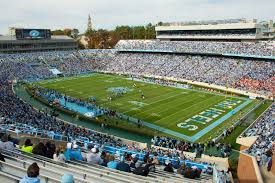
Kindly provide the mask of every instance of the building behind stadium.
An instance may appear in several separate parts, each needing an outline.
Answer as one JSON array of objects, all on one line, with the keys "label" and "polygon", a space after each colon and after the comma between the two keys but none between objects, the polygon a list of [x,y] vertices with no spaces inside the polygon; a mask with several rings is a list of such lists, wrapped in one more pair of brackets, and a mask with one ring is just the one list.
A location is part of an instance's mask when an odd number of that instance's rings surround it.
[{"label": "building behind stadium", "polygon": [[272,20],[258,23],[256,19],[252,20],[240,19],[230,19],[228,20],[202,21],[196,22],[167,23],[164,23],[156,27],[156,38],[162,40],[210,40],[217,41],[215,40],[230,41],[251,41],[266,40],[270,40],[274,39],[275,34],[275,28]]}]

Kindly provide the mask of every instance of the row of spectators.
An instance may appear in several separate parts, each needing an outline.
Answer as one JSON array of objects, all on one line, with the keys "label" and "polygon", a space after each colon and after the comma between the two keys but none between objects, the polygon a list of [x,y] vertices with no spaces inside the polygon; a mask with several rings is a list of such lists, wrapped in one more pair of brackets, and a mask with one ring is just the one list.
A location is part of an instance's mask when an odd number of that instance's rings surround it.
[{"label": "row of spectators", "polygon": [[185,52],[207,53],[228,54],[251,55],[262,56],[272,56],[274,53],[275,47],[274,43],[266,41],[260,42],[232,42],[198,41],[171,41],[149,40],[122,40],[118,42],[115,48],[117,49],[124,50],[130,49],[133,50],[158,50],[162,51]]},{"label": "row of spectators", "polygon": [[[157,147],[162,147],[174,150],[169,152],[171,153],[169,154],[176,154],[177,151],[194,152],[195,152],[197,156],[199,156],[207,151],[207,149],[212,148],[216,148],[216,152],[218,152],[214,155],[217,155],[221,157],[229,157],[232,151],[232,149],[231,144],[221,143],[216,143],[215,145],[214,141],[210,141],[203,143],[194,143],[183,141],[168,137],[163,137],[155,136],[151,141],[152,143],[155,147],[157,150]],[[168,152],[166,151],[160,153],[163,150],[159,149],[159,155],[160,154],[164,154]]]},{"label": "row of spectators", "polygon": [[150,172],[154,172],[160,169],[164,171],[173,173],[177,173],[191,179],[200,178],[201,173],[212,175],[213,171],[212,166],[202,169],[195,165],[188,163],[178,161],[174,162],[166,160],[163,167],[158,159],[158,154],[155,153],[151,158],[149,152],[145,154],[145,156],[141,158],[138,154],[127,153],[121,154],[117,151],[115,154],[111,154],[104,150],[104,146],[101,146],[90,144],[87,149],[81,147],[74,142],[72,143],[68,143],[66,148],[60,144],[57,148],[55,144],[49,141],[45,143],[40,142],[36,145],[32,144],[31,139],[26,139],[24,144],[20,148],[18,145],[18,140],[14,139],[9,136],[5,134],[0,134],[2,135],[0,143],[0,150],[18,151],[20,153],[19,149],[24,152],[31,153],[49,158],[55,161],[65,163],[71,161],[85,162],[95,164],[122,171],[127,172],[131,172],[137,175],[147,176]]}]

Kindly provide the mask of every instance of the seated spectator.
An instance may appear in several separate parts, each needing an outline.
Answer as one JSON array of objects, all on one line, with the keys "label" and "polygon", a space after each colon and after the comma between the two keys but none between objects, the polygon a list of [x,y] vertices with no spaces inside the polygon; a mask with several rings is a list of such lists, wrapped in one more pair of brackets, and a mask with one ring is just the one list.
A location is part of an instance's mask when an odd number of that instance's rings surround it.
[{"label": "seated spectator", "polygon": [[73,160],[82,161],[83,160],[80,149],[79,149],[77,144],[73,144],[73,148],[70,153],[70,159]]},{"label": "seated spectator", "polygon": [[126,172],[130,172],[130,166],[126,163],[125,162],[124,156],[122,156],[120,160],[120,161],[117,166],[117,170],[118,170]]},{"label": "seated spectator", "polygon": [[114,156],[112,155],[110,155],[109,158],[109,162],[107,163],[107,167],[112,169],[116,169],[118,164],[118,162],[116,161]]},{"label": "seated spectator", "polygon": [[13,143],[9,141],[8,140],[8,135],[4,134],[1,139],[0,144],[0,149],[13,151],[15,148]]},{"label": "seated spectator", "polygon": [[43,156],[45,156],[46,152],[46,148],[45,145],[41,142],[39,143],[33,148],[32,153],[35,154]]},{"label": "seated spectator", "polygon": [[74,179],[72,174],[66,173],[62,176],[61,181],[61,183],[74,183]]},{"label": "seated spectator", "polygon": [[192,172],[191,170],[190,177],[191,179],[200,178],[201,171],[202,170],[196,167],[192,167]]},{"label": "seated spectator", "polygon": [[153,159],[152,163],[156,164],[154,165],[159,165],[160,163],[160,161],[158,159],[157,153],[155,153]]},{"label": "seated spectator", "polygon": [[27,176],[24,176],[20,181],[20,183],[40,183],[40,178],[38,177],[39,175],[39,170],[40,170],[37,164],[38,163],[34,163],[30,165],[27,170]]},{"label": "seated spectator", "polygon": [[54,161],[63,162],[67,161],[66,160],[66,158],[64,154],[65,150],[63,146],[61,146],[57,148],[56,147],[56,151],[54,155],[53,156]]},{"label": "seated spectator", "polygon": [[150,166],[153,164],[146,164],[143,168],[142,166],[137,168],[133,171],[134,174],[144,176],[148,176],[148,175],[150,171]]},{"label": "seated spectator", "polygon": [[33,149],[33,144],[32,144],[30,139],[26,139],[25,143],[21,148],[22,151],[25,152],[32,153]]},{"label": "seated spectator", "polygon": [[173,167],[170,161],[168,160],[165,161],[165,166],[164,171],[171,172],[173,173],[174,172]]},{"label": "seated spectator", "polygon": [[89,163],[98,164],[98,165],[102,163],[103,161],[100,156],[98,149],[94,147],[95,148],[90,149],[92,150],[87,154],[87,162]]},{"label": "seated spectator", "polygon": [[51,141],[48,141],[45,146],[46,146],[47,149],[46,152],[45,156],[52,159],[56,149],[55,144],[50,142]]},{"label": "seated spectator", "polygon": [[131,156],[130,167],[132,173],[136,168],[136,164],[138,160],[136,156],[136,154],[132,154]]},{"label": "seated spectator", "polygon": [[191,178],[191,174],[192,170],[191,167],[187,167],[185,170],[184,175],[184,177],[189,178]]},{"label": "seated spectator", "polygon": [[205,172],[207,174],[212,175],[213,173],[213,169],[209,166],[208,166]]},{"label": "seated spectator", "polygon": [[180,167],[180,163],[179,158],[173,165],[172,163],[173,168],[178,169]]},{"label": "seated spectator", "polygon": [[177,173],[182,175],[186,174],[185,173],[186,166],[184,162],[177,170]]},{"label": "seated spectator", "polygon": [[67,161],[71,160],[70,159],[70,155],[72,150],[72,143],[68,142],[70,143],[67,143],[66,150],[64,155],[65,155]]},{"label": "seated spectator", "polygon": [[109,160],[109,154],[108,154],[104,151],[102,151],[100,157],[102,159],[102,163],[100,165],[107,167],[107,164]]}]

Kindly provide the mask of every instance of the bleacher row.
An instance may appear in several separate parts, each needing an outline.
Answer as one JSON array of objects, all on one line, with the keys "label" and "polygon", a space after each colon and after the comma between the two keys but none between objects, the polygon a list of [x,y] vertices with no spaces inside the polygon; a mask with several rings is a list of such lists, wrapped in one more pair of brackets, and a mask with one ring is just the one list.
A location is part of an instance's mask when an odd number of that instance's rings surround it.
[{"label": "bleacher row", "polygon": [[[52,134],[45,131],[42,133],[29,133],[32,131],[27,130],[27,131],[23,128],[30,129],[30,125],[28,128],[24,125],[13,125],[9,126],[5,125],[1,125],[1,130],[5,133],[13,134],[19,137],[22,135],[30,135],[39,138],[39,136],[44,137],[50,138],[56,140],[63,140],[61,139],[55,138]],[[121,156],[126,153],[131,154],[136,154],[142,162],[144,155],[142,152],[132,151],[125,148],[113,147],[109,146],[105,146],[104,151],[111,154],[116,154],[117,152]],[[22,171],[24,172],[27,167],[32,163],[30,161],[28,165],[28,163],[24,161],[19,161],[23,159],[19,158],[19,160],[16,160],[18,164],[5,164],[4,162],[5,167],[10,168],[10,170],[15,168],[16,170],[21,171],[20,175],[24,175]],[[150,172],[150,176],[154,175],[159,178],[155,180],[157,180],[170,181],[171,174],[163,171],[163,166],[158,167],[156,172]],[[195,158],[195,154],[194,156],[190,158],[186,155],[185,157],[192,160],[185,160],[184,163],[190,167],[196,166],[201,169],[206,170],[209,165],[207,164],[198,163],[194,162]],[[9,160],[7,163],[11,160],[15,159],[10,157],[12,155],[18,158],[19,157],[21,157],[23,152],[17,153],[16,152],[4,151],[4,155],[9,155]],[[159,160],[161,164],[164,164],[166,160],[170,160],[174,164],[177,160],[172,158],[159,156]],[[212,176],[204,174],[201,174],[200,179],[195,181],[204,182],[208,180],[212,179]],[[87,138],[79,138],[74,140],[81,144],[87,144],[84,146],[88,146],[87,143],[90,143]],[[46,160],[54,163],[62,166],[62,163],[57,163],[50,159],[36,155],[32,155],[33,156],[41,158],[42,160]],[[178,174],[173,174],[176,178],[181,179],[184,177]],[[46,179],[48,174],[46,172],[45,174],[41,173],[42,177]],[[86,173],[81,171],[82,172],[80,177],[87,177]],[[79,165],[88,164],[82,161],[77,163]],[[63,175],[62,172],[57,175],[53,178],[56,178]],[[98,176],[102,175],[102,171],[98,169]],[[96,164],[96,167],[100,167],[100,169],[105,168]],[[113,169],[106,170],[105,167],[106,173],[109,175],[108,171]],[[154,180],[153,179],[149,179],[149,182]],[[52,176],[47,179],[51,180]],[[153,156],[151,153],[150,157],[152,158]],[[180,163],[183,163],[182,159]],[[10,171],[4,171],[7,173]],[[187,179],[188,181],[193,179]],[[121,180],[116,180],[115,182],[119,181]],[[26,155],[31,156],[31,154]],[[43,167],[45,166],[43,163]],[[131,174],[131,176],[133,175],[135,174]],[[64,164],[63,164],[63,165],[68,166]],[[66,139],[69,140],[71,139]],[[117,172],[119,171],[114,171]],[[119,172],[122,173],[124,172]],[[177,180],[172,180],[175,181]]]},{"label": "bleacher row", "polygon": [[40,174],[41,182],[60,182],[61,177],[65,173],[69,173],[73,175],[75,182],[79,182],[83,183],[90,182],[104,182],[108,183],[117,182],[127,182],[131,183],[140,182],[187,182],[212,182],[212,175],[202,174],[200,179],[187,179],[182,176],[175,173],[164,172],[161,167],[157,167],[156,172],[150,172],[149,176],[145,177],[116,170],[111,169],[98,165],[81,162],[74,161],[70,161],[67,163],[56,162],[51,159],[37,155],[21,152],[23,151],[18,150],[18,152],[11,151],[5,150],[1,150],[6,162],[0,162],[1,166],[1,172],[0,182],[16,182],[22,178],[26,173],[26,168],[34,162],[36,162],[40,168]]},{"label": "bleacher row", "polygon": [[121,40],[116,44],[115,48],[119,50],[135,50],[158,51],[181,52],[194,53],[227,54],[237,55],[250,56],[270,56],[274,55],[274,45],[271,41],[251,42],[232,42],[210,41],[171,41],[149,40]]}]

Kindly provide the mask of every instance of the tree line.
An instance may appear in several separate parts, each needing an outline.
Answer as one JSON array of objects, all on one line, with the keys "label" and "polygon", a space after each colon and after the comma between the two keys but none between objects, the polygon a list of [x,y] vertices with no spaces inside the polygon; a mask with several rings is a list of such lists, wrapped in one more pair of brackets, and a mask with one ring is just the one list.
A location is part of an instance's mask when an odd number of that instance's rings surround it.
[{"label": "tree line", "polygon": [[155,26],[150,23],[145,26],[117,26],[116,28],[112,30],[102,29],[86,31],[85,33],[80,35],[78,30],[76,29],[72,29],[56,30],[52,31],[52,35],[66,35],[78,40],[79,46],[79,48],[84,48],[84,47],[79,40],[80,36],[86,36],[86,37],[88,41],[88,48],[93,49],[106,49],[113,48],[119,40],[123,39],[127,40],[136,39],[155,39],[156,37],[155,30]]}]

